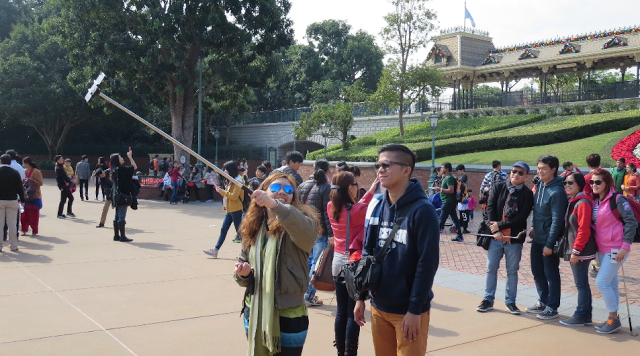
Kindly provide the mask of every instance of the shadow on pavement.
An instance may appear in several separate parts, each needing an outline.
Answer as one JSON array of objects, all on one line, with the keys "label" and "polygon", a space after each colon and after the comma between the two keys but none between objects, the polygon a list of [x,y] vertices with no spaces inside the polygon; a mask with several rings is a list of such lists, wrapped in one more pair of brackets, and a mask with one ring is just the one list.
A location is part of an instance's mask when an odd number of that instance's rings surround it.
[{"label": "shadow on pavement", "polygon": [[27,241],[29,240],[22,239],[19,244],[20,248],[24,248],[30,250],[51,250],[55,247],[54,246],[46,244],[40,244]]},{"label": "shadow on pavement", "polygon": [[141,248],[148,249],[162,251],[184,251],[176,248],[175,249],[173,245],[158,243],[149,242],[137,243],[135,241],[128,244]]},{"label": "shadow on pavement", "polygon": [[38,255],[27,253],[21,250],[15,251],[13,256],[10,256],[12,260],[16,262],[27,263],[50,263],[53,261],[50,257],[42,255]]},{"label": "shadow on pavement", "polygon": [[[51,237],[40,235],[31,235],[27,236],[24,237],[26,237],[34,239],[39,241],[52,243],[57,244],[67,244],[68,242],[69,241],[65,240],[55,237]],[[26,240],[28,240],[23,238],[21,241],[22,242]]]}]

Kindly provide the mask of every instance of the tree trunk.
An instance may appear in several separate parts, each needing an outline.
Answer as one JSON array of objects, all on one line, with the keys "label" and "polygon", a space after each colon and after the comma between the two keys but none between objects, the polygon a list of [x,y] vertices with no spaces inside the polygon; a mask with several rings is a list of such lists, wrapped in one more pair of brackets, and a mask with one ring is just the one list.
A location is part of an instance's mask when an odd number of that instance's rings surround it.
[{"label": "tree trunk", "polygon": [[345,130],[342,133],[342,149],[343,151],[347,151],[349,148],[348,132],[349,131]]},{"label": "tree trunk", "polygon": [[[193,91],[195,86],[191,83],[186,85],[183,93],[177,93],[174,89],[170,95],[170,104],[172,127],[172,137],[191,149],[193,143],[194,121],[195,100]],[[174,144],[174,149],[175,161],[182,163],[181,157],[185,157],[185,168],[190,162],[190,154],[180,147]]]},{"label": "tree trunk", "polygon": [[403,111],[404,101],[404,89],[400,89],[399,100],[399,123],[400,135],[403,136],[404,134],[403,118],[403,114],[404,110]]}]

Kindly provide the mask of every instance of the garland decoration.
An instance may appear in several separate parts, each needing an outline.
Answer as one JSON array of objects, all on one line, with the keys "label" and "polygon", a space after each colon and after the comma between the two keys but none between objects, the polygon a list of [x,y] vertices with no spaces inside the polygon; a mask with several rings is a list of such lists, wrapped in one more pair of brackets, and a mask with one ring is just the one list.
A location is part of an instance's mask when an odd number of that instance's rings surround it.
[{"label": "garland decoration", "polygon": [[446,57],[444,53],[436,46],[438,45],[434,45],[430,51],[427,57],[427,61],[431,59],[431,58],[434,54],[438,54],[440,57],[444,59]]},{"label": "garland decoration", "polygon": [[566,41],[561,49],[558,54],[571,53],[575,53],[579,52],[579,48],[578,46],[573,44],[569,41]]},{"label": "garland decoration", "polygon": [[616,45],[620,45],[621,47],[625,46],[626,42],[626,40],[617,36],[614,36],[606,42],[603,46],[602,49],[607,49]]},{"label": "garland decoration", "polygon": [[518,59],[519,60],[531,58],[537,58],[537,55],[533,53],[532,49],[526,48],[520,55]]},{"label": "garland decoration", "polygon": [[485,65],[495,63],[499,63],[500,61],[500,59],[493,56],[493,54],[488,54],[488,55],[484,60],[482,64],[483,65]]}]

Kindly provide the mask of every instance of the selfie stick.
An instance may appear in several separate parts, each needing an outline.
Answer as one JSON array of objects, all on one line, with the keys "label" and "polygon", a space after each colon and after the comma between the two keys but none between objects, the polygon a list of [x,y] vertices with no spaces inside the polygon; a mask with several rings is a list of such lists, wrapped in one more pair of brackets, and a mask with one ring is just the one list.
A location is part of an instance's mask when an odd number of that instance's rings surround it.
[{"label": "selfie stick", "polygon": [[[469,235],[477,236],[490,237],[494,237],[494,235],[492,234],[486,234],[472,233]],[[505,238],[507,238],[516,239],[520,237],[516,236],[503,236]]]},{"label": "selfie stick", "polygon": [[625,292],[625,298],[627,309],[630,332],[630,335],[636,337],[634,336],[638,336],[638,332],[634,333],[633,330],[631,320],[630,310],[629,305],[627,288],[626,283],[626,278],[624,270],[624,264],[623,262],[621,266],[623,278],[623,284]]},{"label": "selfie stick", "polygon": [[122,105],[105,95],[100,90],[100,86],[102,82],[106,77],[105,73],[101,73],[93,83],[92,87],[88,91],[85,97],[87,104],[96,94],[114,105],[151,129],[172,142],[198,159],[234,184],[237,185],[249,194],[254,193],[250,189],[239,182],[219,168],[189,148],[182,143],[145,120]]}]

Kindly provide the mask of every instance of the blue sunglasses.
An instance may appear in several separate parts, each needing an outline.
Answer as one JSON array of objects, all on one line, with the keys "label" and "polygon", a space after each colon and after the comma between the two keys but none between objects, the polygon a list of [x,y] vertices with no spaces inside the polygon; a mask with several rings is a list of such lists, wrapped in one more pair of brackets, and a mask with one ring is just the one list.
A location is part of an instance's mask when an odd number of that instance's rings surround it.
[{"label": "blue sunglasses", "polygon": [[294,192],[294,188],[290,185],[282,185],[277,183],[273,183],[269,186],[269,190],[273,193],[278,193],[282,188],[286,194],[292,195]]}]

